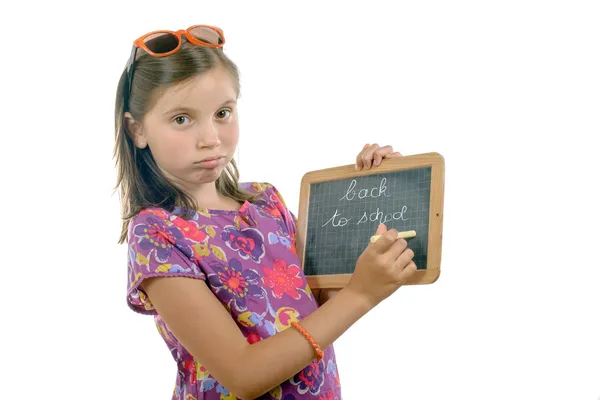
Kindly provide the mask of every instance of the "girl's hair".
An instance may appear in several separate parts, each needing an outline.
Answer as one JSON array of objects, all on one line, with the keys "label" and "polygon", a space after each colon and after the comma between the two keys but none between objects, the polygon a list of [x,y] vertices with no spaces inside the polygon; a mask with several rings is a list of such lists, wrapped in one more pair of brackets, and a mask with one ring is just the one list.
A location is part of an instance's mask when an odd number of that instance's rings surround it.
[{"label": "girl's hair", "polygon": [[[149,148],[140,149],[135,146],[127,130],[124,118],[124,92],[126,88],[127,71],[125,70],[119,79],[115,107],[115,139],[114,156],[116,160],[117,176],[116,189],[120,189],[120,193],[123,223],[119,243],[127,241],[129,221],[142,210],[149,207],[160,207],[172,213],[176,206],[182,209],[181,217],[191,219],[198,207],[194,198],[170,182],[163,174],[157,165]],[[127,109],[136,121],[141,121],[153,105],[158,89],[162,89],[184,81],[217,67],[222,67],[229,73],[236,86],[236,92],[239,97],[239,73],[237,67],[221,50],[198,46],[183,46],[180,50],[166,57],[154,57],[145,53],[135,61],[132,85]],[[255,201],[258,196],[242,189],[239,185],[239,172],[234,160],[231,161],[216,182],[216,188],[218,193],[241,202],[246,201]]]}]

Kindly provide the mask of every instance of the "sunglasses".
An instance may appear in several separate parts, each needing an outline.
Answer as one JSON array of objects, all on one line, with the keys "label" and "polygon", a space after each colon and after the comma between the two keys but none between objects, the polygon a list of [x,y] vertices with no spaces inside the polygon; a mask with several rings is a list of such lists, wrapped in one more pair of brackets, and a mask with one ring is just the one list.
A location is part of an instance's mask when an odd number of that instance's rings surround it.
[{"label": "sunglasses", "polygon": [[195,25],[184,30],[172,31],[164,30],[151,32],[144,35],[134,41],[132,51],[127,64],[127,76],[124,99],[124,104],[126,111],[128,108],[129,99],[131,92],[131,88],[133,77],[134,67],[137,51],[140,48],[144,50],[149,54],[155,57],[166,57],[178,51],[182,45],[182,38],[184,35],[188,42],[194,45],[212,48],[222,48],[225,43],[224,35],[221,29],[213,26],[205,25]]}]

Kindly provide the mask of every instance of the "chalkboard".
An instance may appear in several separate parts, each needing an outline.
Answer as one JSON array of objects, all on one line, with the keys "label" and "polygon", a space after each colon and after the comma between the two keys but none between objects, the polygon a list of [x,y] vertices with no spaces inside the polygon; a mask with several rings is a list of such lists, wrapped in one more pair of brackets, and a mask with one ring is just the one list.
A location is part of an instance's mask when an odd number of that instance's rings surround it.
[{"label": "chalkboard", "polygon": [[415,252],[414,260],[418,268],[413,284],[434,282],[439,275],[441,252],[441,230],[443,199],[444,164],[442,156],[435,152],[386,160],[378,167],[363,171],[356,171],[352,165],[311,172],[304,176],[301,189],[301,201],[299,215],[301,254],[304,272],[313,288],[334,287],[343,287],[353,272],[357,259],[367,246],[379,223],[383,223],[390,229],[401,231],[416,230],[416,236],[408,240],[410,248]]}]

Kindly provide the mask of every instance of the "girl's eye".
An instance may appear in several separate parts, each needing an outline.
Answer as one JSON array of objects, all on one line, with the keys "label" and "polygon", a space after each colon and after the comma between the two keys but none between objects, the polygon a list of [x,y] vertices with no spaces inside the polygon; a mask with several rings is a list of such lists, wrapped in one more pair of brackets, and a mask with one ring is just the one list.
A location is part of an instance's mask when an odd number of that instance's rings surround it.
[{"label": "girl's eye", "polygon": [[187,116],[181,115],[176,117],[172,120],[178,125],[184,125],[187,120],[189,124],[189,119]]},{"label": "girl's eye", "polygon": [[220,119],[224,119],[228,117],[231,113],[231,111],[227,109],[223,109],[217,112],[217,117]]}]

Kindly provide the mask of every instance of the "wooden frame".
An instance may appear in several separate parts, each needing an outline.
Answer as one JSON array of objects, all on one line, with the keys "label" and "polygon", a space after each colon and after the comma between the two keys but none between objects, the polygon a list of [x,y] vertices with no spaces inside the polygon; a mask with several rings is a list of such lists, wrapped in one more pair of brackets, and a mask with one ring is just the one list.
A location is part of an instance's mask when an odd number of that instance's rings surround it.
[{"label": "wooden frame", "polygon": [[[356,171],[354,164],[309,172],[303,176],[301,183],[298,220],[298,237],[296,245],[299,258],[304,269],[305,248],[310,194],[310,184],[397,171],[431,166],[430,208],[428,240],[427,267],[416,272],[408,284],[427,284],[435,282],[440,275],[444,189],[445,169],[444,159],[439,153],[426,153],[383,160],[382,164],[369,170]],[[312,289],[331,288],[343,288],[349,281],[353,274],[339,274],[337,275],[325,275],[307,276],[308,284]]]}]

